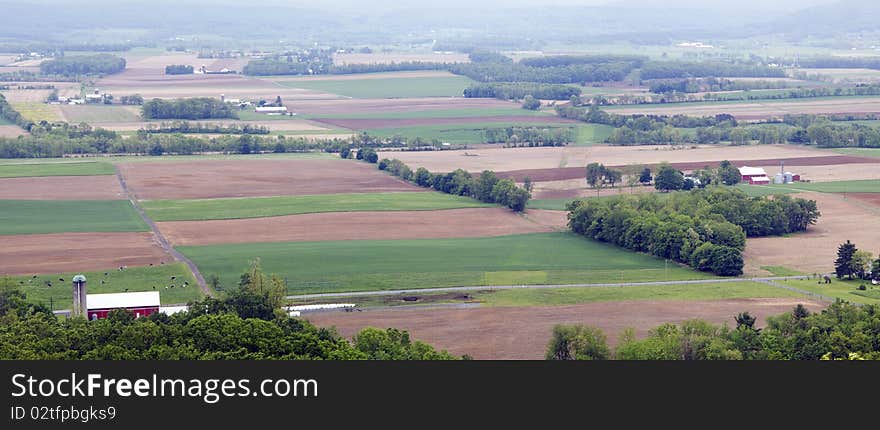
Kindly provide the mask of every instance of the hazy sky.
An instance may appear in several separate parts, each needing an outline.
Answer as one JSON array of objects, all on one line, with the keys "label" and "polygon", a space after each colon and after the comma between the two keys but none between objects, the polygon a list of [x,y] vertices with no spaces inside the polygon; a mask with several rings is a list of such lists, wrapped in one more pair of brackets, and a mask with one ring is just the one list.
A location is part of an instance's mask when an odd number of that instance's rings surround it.
[{"label": "hazy sky", "polygon": [[[426,7],[430,8],[493,7],[507,8],[514,7],[551,7],[556,5],[573,6],[594,6],[607,5],[619,7],[683,7],[699,9],[770,10],[776,11],[795,10],[822,4],[833,3],[838,0],[661,0],[444,0],[440,2],[427,2],[423,0],[260,0],[253,3],[256,7],[263,5],[279,6],[284,5],[315,9],[333,10],[342,7],[349,9],[356,8],[374,12],[375,8],[390,9],[408,9]],[[249,4],[240,0],[125,0],[121,1],[117,0],[0,0],[0,5],[7,3],[60,4],[84,4],[107,3],[119,6],[129,3],[170,3],[174,4],[189,3],[211,5],[215,6],[224,4],[241,6]]]}]

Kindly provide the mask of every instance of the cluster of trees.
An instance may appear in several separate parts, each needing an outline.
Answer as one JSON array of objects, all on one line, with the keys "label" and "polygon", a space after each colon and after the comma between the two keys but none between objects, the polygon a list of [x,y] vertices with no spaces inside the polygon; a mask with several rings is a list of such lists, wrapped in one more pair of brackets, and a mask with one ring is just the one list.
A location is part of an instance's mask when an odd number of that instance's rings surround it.
[{"label": "cluster of trees", "polygon": [[518,100],[530,95],[537,99],[552,100],[568,100],[573,96],[580,96],[582,90],[576,86],[557,84],[527,83],[483,83],[473,84],[466,88],[463,93],[464,97],[469,98],[495,98],[505,100]]},{"label": "cluster of trees", "polygon": [[659,94],[675,92],[686,93],[708,92],[715,91],[736,91],[770,89],[786,88],[790,85],[785,81],[761,80],[753,80],[745,81],[711,77],[707,78],[695,78],[676,80],[659,80],[648,83],[650,92]]},{"label": "cluster of trees", "polygon": [[340,65],[332,64],[327,69],[329,74],[346,74],[369,73],[407,71],[430,70],[446,70],[450,65],[446,63],[434,62],[408,61],[403,62],[373,63],[339,64]]},{"label": "cluster of trees", "polygon": [[125,95],[120,97],[120,103],[124,105],[143,105],[144,101],[143,97],[139,94],[135,94],[133,95]]},{"label": "cluster of trees", "polygon": [[294,61],[291,57],[283,58],[277,57],[251,60],[242,68],[242,73],[246,75],[256,76],[279,75],[308,75],[325,73],[329,67],[330,63],[321,60],[315,61]]},{"label": "cluster of trees", "polygon": [[401,161],[397,159],[383,159],[378,162],[378,168],[400,178],[414,183],[419,186],[426,188],[432,188],[437,191],[460,196],[467,196],[486,203],[493,203],[505,206],[517,212],[524,211],[531,194],[527,188],[518,186],[512,179],[501,179],[492,171],[484,171],[476,178],[468,172],[460,169],[445,174],[441,173],[433,173],[422,167],[414,171]]},{"label": "cluster of trees", "polygon": [[628,62],[620,62],[589,64],[573,64],[561,66],[539,67],[525,65],[521,63],[460,63],[448,65],[449,72],[465,76],[480,82],[531,82],[561,84],[613,81],[623,80],[633,69],[633,64]]},{"label": "cluster of trees", "polygon": [[265,277],[257,264],[243,274],[241,286],[220,298],[206,298],[189,304],[189,310],[169,316],[159,313],[138,319],[127,310],[112,310],[108,318],[92,321],[82,318],[58,319],[45,306],[28,303],[25,294],[18,290],[10,279],[0,279],[0,359],[63,360],[199,360],[204,359],[259,360],[276,359],[299,360],[324,359],[438,360],[455,359],[452,355],[421,342],[411,340],[407,332],[394,329],[383,330],[368,328],[358,333],[351,342],[330,329],[316,327],[302,319],[288,317],[281,307],[284,302],[276,297],[285,284],[277,276]]},{"label": "cluster of trees", "polygon": [[850,279],[865,279],[880,280],[880,256],[875,260],[870,252],[858,249],[855,245],[848,240],[839,246],[836,260],[835,261],[835,269],[836,277],[840,279],[847,277]]},{"label": "cluster of trees", "polygon": [[567,205],[569,226],[574,232],[600,241],[612,243],[625,248],[680,262],[702,271],[708,271],[723,276],[741,275],[743,264],[742,254],[746,237],[777,235],[804,230],[818,219],[819,215],[815,201],[778,196],[772,199],[764,197],[748,197],[742,191],[715,187],[668,195],[617,196],[606,199],[577,200]]},{"label": "cluster of trees", "polygon": [[218,99],[207,97],[198,97],[196,98],[188,98],[169,100],[164,100],[156,98],[143,103],[142,112],[143,119],[186,119],[190,120],[230,118],[237,119],[238,117],[231,105]]},{"label": "cluster of trees", "polygon": [[0,93],[0,116],[26,130],[29,130],[33,123],[25,118],[9,104],[5,97]]},{"label": "cluster of trees", "polygon": [[178,75],[193,74],[194,70],[193,65],[169,65],[165,67],[165,75]]},{"label": "cluster of trees", "polygon": [[45,75],[58,75],[71,77],[75,76],[90,75],[104,75],[117,73],[121,72],[125,69],[126,63],[125,59],[111,54],[97,54],[80,56],[60,57],[42,62],[40,68],[41,73]]},{"label": "cluster of trees", "polygon": [[484,138],[487,143],[503,143],[512,147],[523,146],[533,147],[542,146],[563,146],[575,141],[575,130],[570,127],[556,127],[552,128],[534,127],[507,127],[505,128],[489,128],[484,130]]},{"label": "cluster of trees", "polygon": [[149,133],[204,133],[227,134],[252,134],[263,135],[271,133],[269,128],[261,125],[241,124],[232,123],[227,125],[221,124],[216,124],[182,121],[168,122],[170,123],[162,122],[157,124],[150,124],[138,131]]},{"label": "cluster of trees", "polygon": [[650,331],[647,337],[638,340],[633,329],[624,330],[614,351],[608,346],[605,334],[597,328],[579,325],[561,325],[554,328],[546,353],[547,360],[832,360],[880,360],[880,344],[877,340],[880,323],[880,309],[873,305],[859,306],[838,300],[820,313],[812,313],[800,303],[790,312],[767,318],[767,325],[763,329],[756,327],[756,318],[747,312],[734,316],[735,328],[730,328],[725,324],[720,326],[698,319],[685,321],[680,324],[664,324]]},{"label": "cluster of trees", "polygon": [[[355,159],[364,161],[369,163],[374,164],[378,163],[378,153],[372,148],[362,148],[355,151]],[[349,159],[351,156],[352,151],[348,148],[343,148],[340,152],[341,158]]]},{"label": "cluster of trees", "polygon": [[640,78],[645,80],[654,79],[667,79],[701,77],[755,77],[782,78],[786,77],[784,69],[753,63],[744,63],[721,61],[701,61],[697,62],[687,61],[647,61],[640,67]]}]

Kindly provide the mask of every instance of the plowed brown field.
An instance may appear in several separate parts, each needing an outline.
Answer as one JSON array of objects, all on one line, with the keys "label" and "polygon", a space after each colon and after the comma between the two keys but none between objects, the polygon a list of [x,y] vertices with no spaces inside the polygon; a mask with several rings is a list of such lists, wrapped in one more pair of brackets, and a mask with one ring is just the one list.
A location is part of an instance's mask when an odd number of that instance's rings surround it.
[{"label": "plowed brown field", "polygon": [[329,160],[254,160],[173,162],[163,163],[122,163],[119,167],[130,189],[141,199],[182,199],[320,194],[366,192],[419,191],[423,189],[378,171],[374,165],[352,161],[327,159]]},{"label": "plowed brown field", "polygon": [[355,212],[341,212],[306,214],[274,217],[224,220],[159,222],[157,227],[173,244],[183,246],[231,243],[347,240],[386,240],[440,238],[482,237],[554,231],[554,219],[543,218],[531,220],[502,208],[467,208],[433,211]]},{"label": "plowed brown field", "polygon": [[102,175],[98,176],[61,176],[0,178],[0,199],[39,200],[111,200],[124,198],[119,181],[115,175]]},{"label": "plowed brown field", "polygon": [[117,268],[121,266],[142,266],[172,261],[172,257],[166,253],[155,241],[152,233],[71,233],[16,235],[3,237],[3,245],[0,249],[0,275],[21,275],[78,271],[90,271]]},{"label": "plowed brown field", "polygon": [[705,301],[638,301],[602,302],[565,306],[537,307],[485,307],[462,309],[398,309],[355,312],[334,312],[309,314],[304,317],[318,326],[335,326],[343,336],[351,337],[364,327],[393,327],[409,331],[413,338],[458,355],[468,354],[477,359],[542,359],[554,324],[586,324],[602,329],[613,346],[622,331],[629,327],[635,328],[637,336],[645,336],[649,330],[665,323],[677,323],[687,319],[700,318],[717,324],[726,322],[733,327],[736,313],[747,311],[758,319],[760,325],[764,325],[765,317],[789,311],[800,302],[814,311],[824,308],[822,304],[805,300],[777,298]]}]

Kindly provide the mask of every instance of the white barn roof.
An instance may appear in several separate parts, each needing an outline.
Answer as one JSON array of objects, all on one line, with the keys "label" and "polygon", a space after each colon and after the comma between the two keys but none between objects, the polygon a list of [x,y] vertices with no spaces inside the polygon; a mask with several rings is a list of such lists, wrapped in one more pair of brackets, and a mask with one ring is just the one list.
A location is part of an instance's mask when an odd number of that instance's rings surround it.
[{"label": "white barn roof", "polygon": [[156,307],[160,306],[160,293],[157,291],[150,291],[146,292],[113,293],[109,294],[87,294],[87,307],[89,310],[98,309],[112,309],[123,308],[146,307]]},{"label": "white barn roof", "polygon": [[766,172],[763,168],[743,166],[739,168],[740,174],[744,176],[766,176]]}]

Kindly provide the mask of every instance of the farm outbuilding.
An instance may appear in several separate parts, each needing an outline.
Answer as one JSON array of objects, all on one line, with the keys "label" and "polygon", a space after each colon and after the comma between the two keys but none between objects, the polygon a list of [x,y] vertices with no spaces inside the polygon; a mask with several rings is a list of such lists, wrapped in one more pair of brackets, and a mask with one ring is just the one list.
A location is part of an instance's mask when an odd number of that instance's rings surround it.
[{"label": "farm outbuilding", "polygon": [[770,179],[767,175],[766,171],[762,168],[744,166],[739,168],[739,171],[741,175],[741,182],[756,185],[766,185],[771,183]]},{"label": "farm outbuilding", "polygon": [[106,318],[110,311],[117,309],[125,309],[131,312],[137,317],[147,316],[160,311],[160,295],[158,291],[149,291],[147,292],[134,292],[102,294],[89,294],[86,299],[87,307],[87,319],[93,320]]}]

